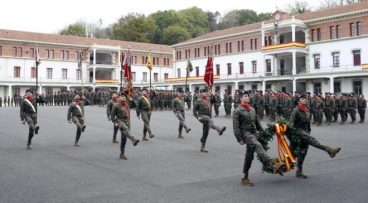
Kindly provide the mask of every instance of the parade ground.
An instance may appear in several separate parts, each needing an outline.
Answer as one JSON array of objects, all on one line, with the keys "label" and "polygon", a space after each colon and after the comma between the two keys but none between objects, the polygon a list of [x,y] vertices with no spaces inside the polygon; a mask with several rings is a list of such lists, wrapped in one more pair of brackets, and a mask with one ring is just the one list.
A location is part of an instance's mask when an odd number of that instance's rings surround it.
[{"label": "parade ground", "polygon": [[[151,120],[151,127],[156,137],[145,142],[140,142],[135,148],[128,140],[126,150],[127,160],[119,160],[120,144],[112,144],[112,123],[107,121],[106,107],[89,106],[85,108],[87,128],[80,141],[81,147],[74,147],[76,126],[67,122],[67,107],[39,107],[38,119],[41,132],[33,138],[32,150],[25,150],[28,133],[28,125],[22,125],[19,115],[19,107],[0,108],[0,203],[17,202],[118,202],[219,202],[223,203],[242,202],[368,202],[368,124],[323,125],[319,127],[313,125],[311,134],[322,143],[333,147],[341,146],[342,150],[333,160],[323,151],[310,147],[304,166],[304,171],[309,179],[299,179],[295,177],[295,170],[282,176],[262,173],[260,162],[255,158],[250,173],[250,179],[255,183],[254,187],[240,185],[246,147],[238,144],[233,134],[232,119],[223,117],[223,107],[219,117],[213,119],[216,124],[225,125],[227,129],[223,136],[218,136],[217,132],[211,130],[207,142],[209,153],[199,152],[202,126],[193,116],[191,111],[186,111],[187,123],[193,130],[188,134],[184,134],[184,139],[177,139],[178,120],[171,111],[154,111]],[[143,122],[137,118],[133,110],[131,114],[132,120],[131,133],[138,138],[142,139]],[[272,157],[276,157],[276,145],[273,141],[269,153]],[[268,123],[262,121],[264,128]]]}]

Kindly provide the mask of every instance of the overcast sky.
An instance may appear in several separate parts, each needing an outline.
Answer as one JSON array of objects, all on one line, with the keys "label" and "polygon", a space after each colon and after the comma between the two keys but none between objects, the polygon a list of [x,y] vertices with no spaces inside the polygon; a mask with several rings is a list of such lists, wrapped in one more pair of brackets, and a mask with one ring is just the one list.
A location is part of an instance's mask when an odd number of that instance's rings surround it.
[{"label": "overcast sky", "polygon": [[[52,0],[1,0],[0,19],[0,29],[6,29],[28,31],[36,32],[53,33],[57,32],[67,25],[71,24],[79,20],[83,20],[89,22],[96,22],[101,18],[103,22],[103,27],[114,22],[123,15],[131,12],[135,12],[147,15],[160,10],[166,10],[170,9],[179,10],[190,7],[196,6],[206,11],[219,11],[222,15],[227,12],[236,9],[251,9],[257,12],[274,12],[277,8],[282,9],[294,0],[128,0],[104,0],[100,1],[90,0],[62,0],[58,1]],[[309,0],[310,4],[315,7],[318,5],[321,0]]]}]

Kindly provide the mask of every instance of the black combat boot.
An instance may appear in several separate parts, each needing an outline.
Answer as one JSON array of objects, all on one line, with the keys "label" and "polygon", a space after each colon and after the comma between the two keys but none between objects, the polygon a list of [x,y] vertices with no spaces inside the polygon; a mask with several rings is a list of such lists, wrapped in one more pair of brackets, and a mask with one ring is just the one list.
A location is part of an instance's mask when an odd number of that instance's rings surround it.
[{"label": "black combat boot", "polygon": [[191,131],[191,128],[189,128],[185,129],[187,134],[188,133]]},{"label": "black combat boot", "polygon": [[120,143],[115,139],[111,142],[114,143]]},{"label": "black combat boot", "polygon": [[123,154],[125,153],[121,153],[120,155],[120,159],[125,160],[127,160],[127,157]]},{"label": "black combat boot", "polygon": [[180,132],[178,135],[179,140],[180,139],[183,139],[184,138]]},{"label": "black combat boot", "polygon": [[32,150],[31,145],[27,145],[26,148],[28,150]]},{"label": "black combat boot", "polygon": [[38,134],[38,132],[40,128],[41,127],[37,126],[35,128],[35,134]]},{"label": "black combat boot", "polygon": [[327,150],[326,150],[330,157],[332,158],[336,157],[334,156],[342,149],[339,147],[335,147],[337,148],[333,149],[329,147],[327,147]]},{"label": "black combat boot", "polygon": [[200,151],[206,153],[208,153],[208,151],[205,146],[205,144],[202,144],[201,147]]},{"label": "black combat boot", "polygon": [[307,175],[303,174],[302,169],[302,167],[299,167],[296,172],[296,177],[299,178],[306,179],[309,177]]},{"label": "black combat boot", "polygon": [[254,186],[254,184],[248,177],[248,173],[244,174],[243,178],[241,178],[241,184],[243,185]]}]

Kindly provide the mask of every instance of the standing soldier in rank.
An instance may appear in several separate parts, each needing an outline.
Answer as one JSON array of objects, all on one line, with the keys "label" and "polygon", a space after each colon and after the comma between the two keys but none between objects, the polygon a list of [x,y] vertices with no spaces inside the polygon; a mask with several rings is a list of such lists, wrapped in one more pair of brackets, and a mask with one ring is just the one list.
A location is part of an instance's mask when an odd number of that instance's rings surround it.
[{"label": "standing soldier in rank", "polygon": [[221,136],[226,129],[226,127],[219,127],[215,125],[212,119],[212,105],[208,97],[207,92],[205,89],[201,89],[200,94],[201,92],[200,98],[196,100],[196,101],[193,107],[193,114],[198,120],[200,122],[203,124],[203,132],[201,140],[200,140],[202,145],[200,151],[203,152],[207,153],[208,151],[206,148],[206,141],[209,133],[209,129],[211,128],[216,130],[220,136]]},{"label": "standing soldier in rank", "polygon": [[233,100],[232,96],[231,95],[228,91],[229,90],[225,90],[224,99],[223,98],[225,113],[225,117],[230,117],[231,113],[231,107]]},{"label": "standing soldier in rank", "polygon": [[326,121],[328,125],[331,125],[332,119],[334,112],[335,106],[335,102],[333,98],[332,99],[329,93],[326,93],[325,103],[325,107]]},{"label": "standing soldier in rank", "polygon": [[[112,97],[112,99],[108,101],[107,105],[107,109],[106,113],[107,115],[108,121],[111,121],[111,113],[114,106],[118,104],[118,96],[116,92],[113,92]],[[113,136],[112,143],[119,143],[116,139],[117,133],[119,128],[113,121]]]},{"label": "standing soldier in rank", "polygon": [[324,103],[319,96],[316,96],[315,107],[315,113],[316,117],[315,119],[318,127],[319,126],[321,125],[323,121],[323,117],[324,109],[325,108]]},{"label": "standing soldier in rank", "polygon": [[220,95],[219,95],[217,90],[215,90],[215,94],[213,96],[214,105],[215,117],[218,117],[219,115],[219,108],[221,105],[222,100],[221,99]]},{"label": "standing soldier in rank", "polygon": [[31,90],[27,90],[25,94],[25,99],[21,102],[20,107],[20,115],[21,121],[23,125],[27,122],[29,127],[28,140],[26,149],[31,151],[31,142],[34,135],[34,134],[38,134],[39,128],[37,124],[37,113],[35,108],[37,104],[37,100],[35,100],[33,96],[33,92]]},{"label": "standing soldier in rank", "polygon": [[74,98],[72,103],[70,104],[67,115],[67,119],[69,123],[73,122],[77,127],[75,142],[74,146],[78,147],[80,146],[79,141],[80,137],[82,132],[84,132],[86,127],[84,123],[85,123],[84,112],[84,106],[86,106],[90,104],[90,101],[83,97],[82,100],[84,101],[81,101],[81,99],[79,95],[76,95]]},{"label": "standing soldier in rank", "polygon": [[178,91],[177,94],[176,98],[172,101],[172,109],[174,113],[180,122],[179,125],[178,132],[179,130],[178,138],[182,139],[184,138],[182,135],[182,130],[183,128],[187,131],[185,132],[188,133],[191,131],[191,128],[187,127],[186,123],[185,122],[185,113],[184,108],[185,110],[185,104],[183,99],[183,95],[181,91]]},{"label": "standing soldier in rank", "polygon": [[354,94],[350,94],[350,96],[348,100],[348,111],[351,118],[351,122],[352,124],[355,123],[356,119],[356,112],[358,107],[358,103],[356,97],[355,98]]},{"label": "standing soldier in rank", "polygon": [[142,90],[142,94],[140,98],[138,99],[136,111],[138,119],[140,119],[140,115],[141,116],[144,123],[143,134],[143,141],[148,141],[148,139],[146,137],[147,131],[149,134],[149,138],[153,138],[154,136],[154,135],[151,130],[150,125],[150,120],[152,111],[151,106],[150,100],[148,94],[146,89]]},{"label": "standing soldier in rank", "polygon": [[367,105],[367,101],[365,100],[363,95],[362,94],[359,96],[358,105],[358,111],[360,118],[360,122],[358,123],[364,123],[365,117],[365,112]]},{"label": "standing soldier in rank", "polygon": [[132,140],[133,146],[136,146],[139,142],[139,140],[135,139],[130,133],[130,116],[129,103],[133,102],[133,100],[129,98],[128,97],[124,92],[120,97],[120,101],[115,105],[113,107],[111,114],[111,120],[114,122],[115,126],[119,128],[121,132],[120,154],[120,159],[127,160],[127,158],[125,155],[125,147],[127,139],[128,138]]},{"label": "standing soldier in rank", "polygon": [[251,98],[246,94],[241,98],[241,104],[238,108],[234,110],[233,115],[233,126],[234,134],[238,142],[242,145],[246,144],[246,152],[243,170],[243,175],[244,175],[241,179],[241,184],[246,185],[253,186],[254,184],[248,177],[250,168],[254,157],[254,152],[258,155],[264,166],[272,167],[273,173],[277,173],[281,165],[279,165],[269,157],[263,147],[257,139],[256,135],[257,131],[264,131],[260,123],[258,116],[254,110],[249,103]]}]

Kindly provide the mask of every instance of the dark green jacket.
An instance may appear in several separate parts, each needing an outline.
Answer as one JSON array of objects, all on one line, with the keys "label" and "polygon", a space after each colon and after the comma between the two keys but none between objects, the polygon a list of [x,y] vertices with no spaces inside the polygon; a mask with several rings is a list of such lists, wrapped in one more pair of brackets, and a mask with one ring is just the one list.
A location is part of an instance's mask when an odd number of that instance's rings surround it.
[{"label": "dark green jacket", "polygon": [[130,117],[130,112],[129,105],[127,104],[124,109],[120,102],[113,106],[111,113],[111,120],[114,122],[118,121],[118,120],[123,122],[127,124],[129,127]]},{"label": "dark green jacket", "polygon": [[201,99],[197,99],[194,104],[193,109],[193,114],[195,117],[202,116],[202,115],[212,117],[212,106],[209,99],[207,99],[207,103],[206,103]]},{"label": "dark green jacket", "polygon": [[184,100],[182,100],[177,97],[178,98],[173,99],[172,102],[172,108],[174,112],[179,111],[183,112],[184,110]]},{"label": "dark green jacket", "polygon": [[293,111],[290,118],[290,122],[291,124],[294,128],[308,132],[312,131],[311,130],[310,121],[310,115],[309,110],[306,110],[305,112],[296,107]]},{"label": "dark green jacket", "polygon": [[261,125],[258,117],[255,111],[252,107],[248,110],[246,109],[241,105],[240,105],[234,110],[233,115],[233,128],[234,134],[238,142],[243,141],[245,140],[245,136],[247,135],[256,133],[258,131],[263,131],[263,129]]}]

